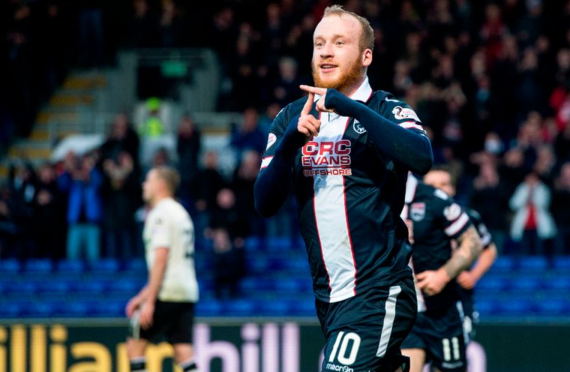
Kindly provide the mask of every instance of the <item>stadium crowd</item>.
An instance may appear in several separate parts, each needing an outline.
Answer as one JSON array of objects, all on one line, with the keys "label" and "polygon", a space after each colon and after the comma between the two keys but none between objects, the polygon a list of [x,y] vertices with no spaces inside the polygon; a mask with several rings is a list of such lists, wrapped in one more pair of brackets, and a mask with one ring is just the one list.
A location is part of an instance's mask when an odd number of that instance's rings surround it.
[{"label": "stadium crowd", "polygon": [[[501,254],[570,255],[570,1],[512,0],[480,1],[454,0],[347,0],[343,6],[370,19],[375,30],[376,42],[369,77],[372,88],[390,91],[414,107],[431,137],[436,163],[451,166],[459,182],[457,200],[479,211]],[[312,82],[309,62],[312,48],[312,32],[325,7],[337,1],[313,0],[248,1],[192,2],[134,0],[131,7],[115,8],[116,2],[97,0],[83,2],[10,0],[2,6],[2,40],[0,107],[0,146],[5,148],[13,133],[25,137],[34,118],[28,117],[59,83],[70,65],[89,67],[112,64],[116,48],[209,47],[217,51],[223,75],[217,110],[244,112],[244,121],[232,130],[231,147],[240,161],[231,177],[225,177],[219,170],[216,152],[202,152],[199,126],[187,115],[178,123],[177,140],[178,165],[182,178],[181,199],[194,217],[200,236],[212,238],[221,262],[233,262],[248,235],[266,235],[268,228],[254,210],[252,192],[271,119],[287,103],[302,96],[299,84]],[[76,257],[83,238],[88,248],[86,258],[104,256],[124,258],[142,255],[139,227],[144,209],[140,197],[140,185],[146,167],[140,162],[139,138],[125,115],[117,115],[103,147],[80,158],[70,154],[63,162],[34,168],[16,159],[7,185],[0,187],[0,256],[5,257]],[[153,164],[172,163],[164,153],[154,156]],[[77,28],[79,41],[63,36]],[[294,207],[285,211],[281,221],[287,220]],[[84,21],[74,25],[72,14]]]}]

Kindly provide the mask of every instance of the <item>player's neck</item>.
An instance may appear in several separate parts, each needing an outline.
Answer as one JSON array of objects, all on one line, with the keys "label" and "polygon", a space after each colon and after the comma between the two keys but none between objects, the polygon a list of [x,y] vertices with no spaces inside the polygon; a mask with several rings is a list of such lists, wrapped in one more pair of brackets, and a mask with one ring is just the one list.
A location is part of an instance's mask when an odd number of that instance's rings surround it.
[{"label": "player's neck", "polygon": [[347,88],[342,90],[343,91],[340,92],[349,97],[352,97],[358,90],[362,85],[366,79],[367,75],[363,75],[362,77],[357,80],[354,84]]},{"label": "player's neck", "polygon": [[151,203],[150,203],[152,207],[154,207],[160,203],[161,201],[172,198],[172,196],[168,194],[159,194],[153,199]]}]

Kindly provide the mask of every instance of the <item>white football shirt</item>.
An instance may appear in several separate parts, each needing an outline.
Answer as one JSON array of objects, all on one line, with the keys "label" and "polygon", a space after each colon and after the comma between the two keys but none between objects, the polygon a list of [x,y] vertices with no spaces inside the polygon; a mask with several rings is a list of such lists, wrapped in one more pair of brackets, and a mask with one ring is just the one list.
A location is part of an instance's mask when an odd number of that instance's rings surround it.
[{"label": "white football shirt", "polygon": [[194,263],[194,228],[191,218],[182,205],[171,198],[160,200],[149,213],[145,222],[143,236],[145,247],[147,264],[150,271],[155,259],[155,250],[160,247],[169,249],[166,269],[161,287],[158,296],[158,300],[172,302],[196,302],[199,296]]}]

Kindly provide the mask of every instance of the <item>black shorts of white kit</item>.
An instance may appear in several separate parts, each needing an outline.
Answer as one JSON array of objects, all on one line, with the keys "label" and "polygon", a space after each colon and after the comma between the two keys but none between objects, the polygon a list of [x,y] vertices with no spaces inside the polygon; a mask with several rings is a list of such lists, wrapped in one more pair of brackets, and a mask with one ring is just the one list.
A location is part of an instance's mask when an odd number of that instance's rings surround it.
[{"label": "black shorts of white kit", "polygon": [[157,300],[155,304],[155,310],[151,327],[145,330],[141,327],[139,319],[140,315],[138,310],[131,319],[129,330],[129,337],[136,339],[141,339],[153,342],[161,340],[165,338],[170,344],[179,344],[192,343],[193,339],[192,334],[194,319],[194,303],[186,302],[165,302]]},{"label": "black shorts of white kit", "polygon": [[409,359],[401,354],[400,345],[412,329],[417,313],[417,302],[412,277],[397,281],[392,286],[384,288],[374,288],[343,301],[332,303],[316,301],[317,312],[326,340],[322,372],[336,371],[349,372],[395,372],[400,366],[405,371],[409,371]]},{"label": "black shorts of white kit", "polygon": [[457,302],[456,306],[451,306],[433,311],[428,313],[424,312],[419,312],[416,323],[412,331],[401,347],[404,349],[423,349],[426,353],[426,363],[430,362],[442,372],[459,372],[466,371],[467,367],[466,358],[466,341],[467,337],[463,326],[464,316],[461,302]]}]

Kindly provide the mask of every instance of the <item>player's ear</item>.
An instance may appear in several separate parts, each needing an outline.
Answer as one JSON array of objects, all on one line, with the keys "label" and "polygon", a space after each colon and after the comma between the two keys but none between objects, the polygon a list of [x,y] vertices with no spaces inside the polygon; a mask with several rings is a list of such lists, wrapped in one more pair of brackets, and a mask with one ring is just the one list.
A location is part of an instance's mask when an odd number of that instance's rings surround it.
[{"label": "player's ear", "polygon": [[372,56],[373,54],[371,49],[365,49],[363,53],[362,54],[362,63],[363,67],[368,67],[372,62]]}]

